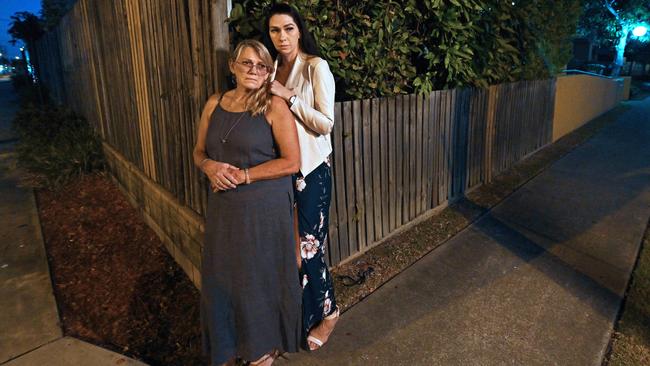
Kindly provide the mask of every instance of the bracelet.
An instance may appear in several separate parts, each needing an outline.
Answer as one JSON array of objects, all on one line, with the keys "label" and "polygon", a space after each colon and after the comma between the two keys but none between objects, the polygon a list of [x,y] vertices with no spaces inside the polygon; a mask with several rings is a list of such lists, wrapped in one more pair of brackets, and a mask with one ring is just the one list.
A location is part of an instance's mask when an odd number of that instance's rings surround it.
[{"label": "bracelet", "polygon": [[205,158],[199,163],[198,167],[199,165],[199,168],[201,168],[203,164],[207,161],[212,160],[209,158]]},{"label": "bracelet", "polygon": [[244,169],[245,179],[245,184],[249,184],[251,183],[249,173],[249,169],[247,168]]}]

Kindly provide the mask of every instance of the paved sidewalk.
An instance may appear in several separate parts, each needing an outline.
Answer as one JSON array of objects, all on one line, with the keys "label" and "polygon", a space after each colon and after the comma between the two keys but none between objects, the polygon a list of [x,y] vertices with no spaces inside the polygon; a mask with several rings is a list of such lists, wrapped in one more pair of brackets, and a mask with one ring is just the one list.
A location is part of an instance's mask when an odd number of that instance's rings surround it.
[{"label": "paved sidewalk", "polygon": [[0,334],[0,363],[27,352],[36,347],[55,340],[63,336],[58,323],[59,319],[51,285],[49,271],[41,234],[39,221],[33,194],[31,189],[19,187],[19,174],[13,166],[15,162],[9,153],[0,154],[0,199],[2,203],[0,207],[0,278],[0,321],[2,327]]},{"label": "paved sidewalk", "polygon": [[650,97],[642,102],[628,102],[632,108],[621,113],[616,122],[606,127],[592,139],[568,154],[518,190],[475,223],[429,254],[344,314],[330,342],[318,352],[293,355],[277,364],[314,365],[601,365],[650,213]]},{"label": "paved sidewalk", "polygon": [[[62,366],[145,365],[126,357],[69,337],[62,337],[57,309],[53,294],[49,270],[34,195],[32,189],[21,186],[19,182],[20,173],[15,166],[15,162],[10,143],[0,142],[0,295],[0,365],[10,366]],[[0,109],[3,113],[0,119],[0,133],[8,131],[11,116],[15,111],[15,103],[12,99],[13,91],[9,82],[0,81]]]}]

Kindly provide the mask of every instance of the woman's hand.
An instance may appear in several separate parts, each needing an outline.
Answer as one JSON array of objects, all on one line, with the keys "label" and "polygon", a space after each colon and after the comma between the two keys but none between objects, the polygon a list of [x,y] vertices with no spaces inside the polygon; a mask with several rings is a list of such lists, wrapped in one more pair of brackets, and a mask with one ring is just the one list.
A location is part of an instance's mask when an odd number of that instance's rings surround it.
[{"label": "woman's hand", "polygon": [[236,188],[238,181],[233,172],[239,169],[227,163],[219,162],[212,160],[207,160],[201,167],[201,168],[210,181],[213,191],[220,190],[224,190]]},{"label": "woman's hand", "polygon": [[270,89],[269,89],[272,94],[277,96],[285,100],[286,101],[288,101],[290,97],[294,95],[293,91],[287,88],[279,82],[277,80],[273,80],[270,85]]},{"label": "woman's hand", "polygon": [[231,174],[235,179],[237,183],[237,185],[244,184],[246,183],[246,179],[244,170],[243,169],[239,169],[235,167],[233,167],[229,169],[229,170]]}]

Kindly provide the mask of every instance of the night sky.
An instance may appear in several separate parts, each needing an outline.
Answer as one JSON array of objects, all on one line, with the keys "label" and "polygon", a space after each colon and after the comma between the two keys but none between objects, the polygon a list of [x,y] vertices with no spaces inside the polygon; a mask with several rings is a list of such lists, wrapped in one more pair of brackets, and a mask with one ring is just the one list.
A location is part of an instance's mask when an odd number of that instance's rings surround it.
[{"label": "night sky", "polygon": [[20,40],[14,47],[9,43],[11,36],[7,33],[8,27],[9,29],[10,17],[15,13],[21,11],[28,11],[40,16],[41,4],[41,0],[0,0],[0,48],[4,48],[7,52],[7,57],[12,58],[20,55],[19,46],[20,48]]}]

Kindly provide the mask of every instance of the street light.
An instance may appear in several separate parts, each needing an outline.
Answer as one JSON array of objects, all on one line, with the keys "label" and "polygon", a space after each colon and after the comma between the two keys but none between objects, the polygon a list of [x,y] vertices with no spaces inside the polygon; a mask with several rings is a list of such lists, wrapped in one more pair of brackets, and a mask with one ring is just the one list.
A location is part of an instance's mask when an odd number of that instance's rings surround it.
[{"label": "street light", "polygon": [[643,37],[647,32],[647,27],[643,26],[640,25],[635,27],[632,32],[634,36],[639,37]]}]

